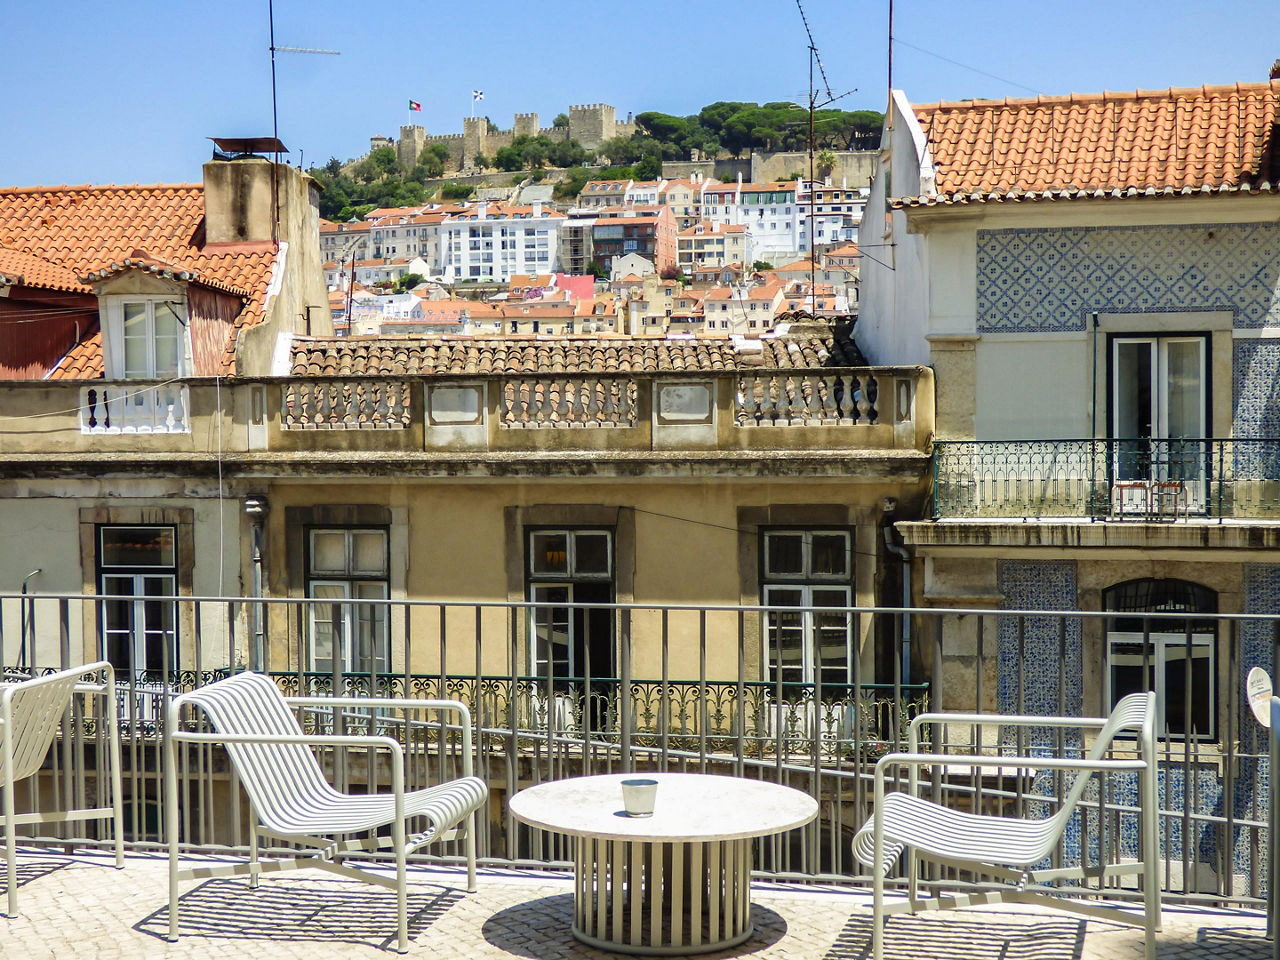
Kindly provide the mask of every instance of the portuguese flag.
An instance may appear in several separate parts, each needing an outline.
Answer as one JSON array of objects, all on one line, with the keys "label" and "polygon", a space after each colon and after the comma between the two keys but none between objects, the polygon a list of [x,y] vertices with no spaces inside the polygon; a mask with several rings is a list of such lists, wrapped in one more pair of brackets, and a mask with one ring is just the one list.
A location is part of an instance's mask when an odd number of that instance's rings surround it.
[{"label": "portuguese flag", "polygon": [[408,107],[409,111],[421,112],[421,103],[410,99],[408,102]]}]

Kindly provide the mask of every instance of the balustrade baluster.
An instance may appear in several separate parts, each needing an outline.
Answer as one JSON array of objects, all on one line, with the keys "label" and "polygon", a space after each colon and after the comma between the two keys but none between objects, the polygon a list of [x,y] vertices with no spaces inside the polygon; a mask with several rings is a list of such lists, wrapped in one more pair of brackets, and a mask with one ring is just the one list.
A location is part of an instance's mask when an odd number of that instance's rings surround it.
[{"label": "balustrade baluster", "polygon": [[548,415],[549,402],[548,389],[546,385],[540,385],[544,388],[538,390],[539,384],[531,383],[530,387],[533,406],[532,413],[529,423],[530,427],[542,427]]},{"label": "balustrade baluster", "polygon": [[579,428],[585,426],[586,416],[584,394],[590,387],[590,381],[580,380],[571,384],[573,392],[572,401],[570,406],[571,426]]},{"label": "balustrade baluster", "polygon": [[774,417],[774,406],[773,393],[775,386],[775,377],[757,378],[761,389],[757,420],[760,425],[772,424]]},{"label": "balustrade baluster", "polygon": [[856,405],[858,413],[857,422],[864,423],[871,423],[870,415],[871,405],[867,395],[871,378],[865,375],[858,380],[859,386],[856,392]]},{"label": "balustrade baluster", "polygon": [[834,376],[828,376],[818,379],[821,386],[819,397],[822,423],[828,425],[838,423],[838,412],[835,399],[835,392],[838,378]]},{"label": "balustrade baluster", "polygon": [[98,394],[97,390],[90,388],[87,392],[87,398],[86,409],[87,417],[87,424],[90,429],[96,428],[98,424],[96,413]]},{"label": "balustrade baluster", "polygon": [[869,414],[870,422],[874,424],[880,422],[879,409],[879,388],[878,379],[872,375],[867,378],[867,392],[869,400]]},{"label": "balustrade baluster", "polygon": [[838,400],[838,420],[842,422],[847,420],[851,422],[856,422],[855,409],[852,398],[856,382],[856,378],[850,375],[836,379],[840,387],[840,394]]},{"label": "balustrade baluster", "polygon": [[791,387],[791,381],[789,376],[781,376],[776,379],[777,387],[777,394],[775,423],[789,423],[791,414],[791,398],[789,394]]},{"label": "balustrade baluster", "polygon": [[602,405],[600,391],[606,387],[605,381],[597,379],[591,382],[584,399],[584,414],[586,421],[584,426],[588,428],[597,428],[601,426],[599,416]]}]

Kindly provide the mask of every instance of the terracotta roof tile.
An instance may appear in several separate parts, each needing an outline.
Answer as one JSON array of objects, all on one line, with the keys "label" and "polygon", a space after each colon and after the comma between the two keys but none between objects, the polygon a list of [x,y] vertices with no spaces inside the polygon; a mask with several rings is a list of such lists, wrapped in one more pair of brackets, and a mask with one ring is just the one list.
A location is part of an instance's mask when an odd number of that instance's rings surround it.
[{"label": "terracotta roof tile", "polygon": [[654,372],[676,370],[730,370],[748,367],[796,367],[863,366],[865,362],[849,334],[761,340],[764,354],[740,354],[731,338],[701,338],[693,341],[614,336],[514,336],[495,338],[431,336],[398,339],[390,337],[346,338],[296,338],[293,343],[291,375],[297,377],[359,374],[368,376],[457,374],[495,376],[547,373]]},{"label": "terracotta roof tile", "polygon": [[[0,248],[19,251],[72,272],[77,278],[104,276],[126,260],[139,259],[144,269],[170,269],[190,274],[196,282],[218,289],[248,296],[234,324],[235,331],[262,320],[266,287],[276,258],[272,243],[203,244],[203,186],[196,184],[139,186],[65,186],[0,189]],[[72,355],[95,348],[87,339],[60,364],[50,377],[82,376],[94,365],[75,362]],[[234,367],[234,333],[223,352],[222,369],[229,373]],[[101,346],[99,342],[96,369],[101,372]]]},{"label": "terracotta roof tile", "polygon": [[90,292],[90,288],[79,279],[74,271],[47,260],[19,250],[0,248],[0,284],[21,285],[71,292]]},{"label": "terracotta roof tile", "polygon": [[1280,80],[1267,83],[990,101],[948,102],[912,106],[933,154],[936,196],[897,199],[899,205],[990,200],[1186,194],[1208,190],[1280,192]]}]

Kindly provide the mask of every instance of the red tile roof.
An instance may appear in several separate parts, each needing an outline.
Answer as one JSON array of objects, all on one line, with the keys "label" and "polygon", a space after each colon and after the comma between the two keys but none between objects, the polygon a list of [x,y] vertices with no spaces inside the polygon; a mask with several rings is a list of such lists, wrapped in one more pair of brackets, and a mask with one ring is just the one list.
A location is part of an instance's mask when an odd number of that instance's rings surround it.
[{"label": "red tile roof", "polygon": [[0,284],[25,285],[47,289],[71,292],[89,292],[90,288],[80,280],[74,271],[42,258],[17,250],[0,248]]},{"label": "red tile roof", "polygon": [[680,370],[715,371],[750,367],[793,368],[866,365],[856,346],[847,334],[762,340],[762,351],[741,355],[730,338],[679,340],[617,336],[513,336],[498,338],[427,336],[404,339],[385,337],[355,338],[295,338],[293,345],[291,376],[506,375],[544,374],[565,372],[604,373]]},{"label": "red tile roof", "polygon": [[[266,289],[276,257],[272,243],[205,244],[203,236],[204,198],[201,184],[137,186],[64,186],[0,189],[0,248],[22,252],[73,274],[79,279],[104,277],[134,259],[142,269],[188,273],[195,282],[220,290],[249,294],[234,322],[235,331],[262,320]],[[49,376],[53,378],[101,375],[101,342],[94,343],[91,338],[82,341]],[[234,332],[224,351],[220,368],[229,373],[234,367]],[[67,281],[65,272],[49,276],[54,284]]]},{"label": "red tile roof", "polygon": [[932,153],[937,196],[897,199],[899,205],[995,200],[1174,195],[1198,192],[1280,192],[1280,80],[1267,83],[990,101],[945,102],[912,106]]}]

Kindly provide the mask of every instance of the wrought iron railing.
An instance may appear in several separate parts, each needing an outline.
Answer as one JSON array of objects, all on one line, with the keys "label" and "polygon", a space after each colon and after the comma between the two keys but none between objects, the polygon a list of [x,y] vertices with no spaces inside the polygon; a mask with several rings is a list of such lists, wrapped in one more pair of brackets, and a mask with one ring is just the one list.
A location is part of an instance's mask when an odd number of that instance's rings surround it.
[{"label": "wrought iron railing", "polygon": [[1193,517],[1224,518],[1272,518],[1280,516],[1280,439],[1268,438],[1110,439],[939,441],[934,444],[934,517],[1062,517],[1163,520]]},{"label": "wrought iron railing", "polygon": [[[121,663],[119,667],[127,838],[139,850],[157,847],[165,829],[160,805],[165,705],[177,694],[248,666],[273,675],[285,694],[381,694],[460,698],[473,709],[473,764],[494,790],[493,812],[478,849],[493,865],[564,865],[571,859],[568,841],[516,824],[504,800],[524,785],[567,776],[634,770],[678,770],[770,779],[809,792],[819,800],[819,820],[789,836],[759,843],[756,866],[766,875],[780,880],[866,881],[848,841],[869,814],[874,763],[884,753],[904,747],[908,720],[923,710],[945,708],[992,714],[990,725],[946,732],[948,744],[967,734],[972,747],[996,754],[1044,753],[1077,756],[1089,745],[1078,737],[1002,729],[998,713],[1101,716],[1110,709],[1103,680],[1084,668],[1085,639],[1108,629],[1105,613],[865,608],[844,610],[852,652],[840,682],[788,683],[768,670],[772,611],[764,607],[600,605],[610,611],[613,656],[565,677],[546,663],[531,671],[528,638],[540,620],[528,603],[411,601],[386,604],[387,642],[379,659],[352,671],[339,658],[325,671],[312,670],[308,601],[173,597],[179,634],[137,649],[163,654],[159,664]],[[1127,655],[1167,669],[1126,673],[1162,685],[1172,677],[1199,678],[1200,648],[1168,642],[1170,631],[1211,635],[1214,653],[1209,674],[1216,722],[1211,739],[1181,737],[1177,731],[1191,729],[1199,688],[1161,707],[1159,798],[1162,886],[1171,900],[1260,905],[1267,889],[1268,739],[1248,709],[1241,690],[1248,668],[1278,662],[1280,615],[1197,614],[1194,623],[1177,614],[1126,614]],[[96,656],[101,597],[0,595],[0,662],[18,672],[37,673]],[[222,752],[203,747],[183,758],[182,843],[194,851],[245,847],[244,798]],[[933,796],[956,806],[1038,816],[1054,810],[1068,783],[1062,776],[991,776],[939,766],[927,776]],[[1091,788],[1087,808],[1056,857],[1062,861],[1118,862],[1133,855],[1136,827],[1134,784],[1121,781]],[[63,807],[97,791],[101,778],[96,716],[69,725],[47,761],[38,802]],[[398,727],[375,711],[352,710],[342,732],[397,735],[413,764],[409,782],[425,782],[440,771],[430,725]],[[361,790],[385,785],[385,773],[359,752],[323,758],[337,785]],[[829,641],[786,663],[817,679],[833,677]],[[33,842],[102,842],[84,827],[67,833],[45,825]],[[931,682],[907,682],[904,663],[926,672]],[[879,640],[880,669],[858,652],[869,649]],[[461,852],[447,843],[429,855],[453,859]],[[330,714],[308,717],[309,725],[340,722]],[[30,792],[19,791],[19,807],[35,803]],[[839,610],[821,609],[828,625]]]}]

